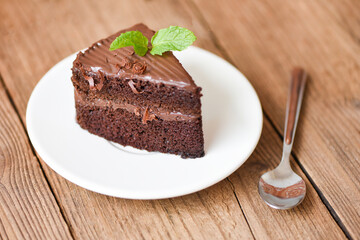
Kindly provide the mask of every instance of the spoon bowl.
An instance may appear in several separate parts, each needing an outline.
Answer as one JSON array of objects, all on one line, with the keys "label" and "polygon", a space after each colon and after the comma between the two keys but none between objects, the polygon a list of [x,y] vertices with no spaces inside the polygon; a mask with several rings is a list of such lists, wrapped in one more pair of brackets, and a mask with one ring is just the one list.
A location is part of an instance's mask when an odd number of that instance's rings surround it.
[{"label": "spoon bowl", "polygon": [[283,210],[292,208],[300,204],[303,200],[306,194],[306,185],[302,178],[293,172],[287,175],[283,175],[276,169],[262,175],[259,182],[259,193],[263,200],[271,207],[278,209],[283,209]]}]

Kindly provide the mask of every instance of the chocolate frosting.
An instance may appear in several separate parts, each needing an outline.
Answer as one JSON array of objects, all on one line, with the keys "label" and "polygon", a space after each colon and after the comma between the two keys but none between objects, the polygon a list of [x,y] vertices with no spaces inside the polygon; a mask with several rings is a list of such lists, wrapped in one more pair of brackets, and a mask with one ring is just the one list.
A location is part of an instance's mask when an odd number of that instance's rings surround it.
[{"label": "chocolate frosting", "polygon": [[85,97],[75,89],[75,101],[81,104],[85,105],[89,105],[95,107],[107,107],[112,108],[115,110],[120,108],[132,113],[133,113],[137,116],[142,116],[142,123],[145,124],[150,121],[157,119],[162,119],[168,121],[181,121],[192,120],[200,117],[200,114],[189,115],[178,112],[170,112],[166,109],[162,108],[148,107],[142,107],[123,102],[108,101],[108,100],[98,98],[96,99],[88,99]]},{"label": "chocolate frosting", "polygon": [[89,71],[117,77],[124,79],[136,79],[153,82],[157,84],[164,84],[184,88],[189,91],[196,91],[197,87],[189,74],[187,73],[178,60],[171,52],[165,52],[162,56],[156,55],[151,55],[149,50],[143,58],[135,54],[132,47],[127,47],[111,51],[109,49],[110,45],[116,37],[127,31],[140,31],[148,38],[150,47],[150,41],[155,32],[143,24],[138,24],[126,29],[118,32],[105,39],[103,39],[95,43],[83,53],[79,53],[74,63],[74,66],[79,66],[87,71]]}]

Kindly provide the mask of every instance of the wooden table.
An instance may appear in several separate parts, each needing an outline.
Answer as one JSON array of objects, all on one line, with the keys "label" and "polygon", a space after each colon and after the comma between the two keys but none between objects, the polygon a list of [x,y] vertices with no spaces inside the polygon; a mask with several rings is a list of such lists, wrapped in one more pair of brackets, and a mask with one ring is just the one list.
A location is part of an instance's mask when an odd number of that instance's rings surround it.
[{"label": "wooden table", "polygon": [[[360,0],[313,0],[293,1],[275,0],[267,1],[233,0],[214,1],[204,0],[152,0],[134,1],[60,0],[56,1],[34,0],[1,0],[0,15],[0,75],[0,238],[7,239],[231,239],[360,239],[360,13]],[[179,25],[193,30],[198,38],[195,45],[213,52],[229,61],[245,74],[257,91],[263,105],[264,117],[264,128],[259,145],[245,164],[225,180],[205,190],[189,195],[170,199],[149,201],[119,199],[98,194],[79,187],[59,176],[45,164],[32,147],[27,135],[25,117],[27,102],[33,89],[41,77],[56,63],[65,57],[118,30],[132,25],[142,21],[155,30],[172,25]],[[293,169],[305,179],[308,191],[304,202],[297,208],[286,211],[273,210],[262,201],[257,192],[257,183],[261,174],[277,165],[281,155],[285,107],[290,71],[294,65],[303,66],[311,76],[307,87],[292,158]]]}]

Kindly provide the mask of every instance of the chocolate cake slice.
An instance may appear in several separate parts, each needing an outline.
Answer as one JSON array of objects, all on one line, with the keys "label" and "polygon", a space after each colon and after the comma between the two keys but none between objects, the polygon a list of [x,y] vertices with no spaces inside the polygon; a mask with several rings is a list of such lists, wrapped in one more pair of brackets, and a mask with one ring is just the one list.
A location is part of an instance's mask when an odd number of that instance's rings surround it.
[{"label": "chocolate cake slice", "polygon": [[114,142],[124,145],[129,145],[136,148],[181,155],[182,158],[195,158],[204,156],[204,144],[202,128],[201,107],[201,88],[197,86],[172,52],[165,52],[162,56],[152,55],[148,52],[142,57],[135,55],[132,46],[110,51],[109,47],[113,40],[122,33],[128,31],[141,31],[149,40],[156,33],[143,24],[138,24],[130,28],[120,31],[109,37],[96,42],[83,53],[79,52],[73,64],[71,79],[75,89],[76,119],[80,126],[92,133]]}]

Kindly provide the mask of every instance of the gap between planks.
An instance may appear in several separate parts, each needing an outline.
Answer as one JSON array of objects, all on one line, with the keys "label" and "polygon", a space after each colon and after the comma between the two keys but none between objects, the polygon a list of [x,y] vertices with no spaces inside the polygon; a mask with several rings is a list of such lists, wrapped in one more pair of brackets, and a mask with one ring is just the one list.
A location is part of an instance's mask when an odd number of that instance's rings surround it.
[{"label": "gap between planks", "polygon": [[48,179],[47,175],[46,175],[40,160],[37,155],[35,150],[31,142],[26,128],[24,123],[14,102],[2,76],[0,72],[0,83],[1,87],[3,87],[7,97],[19,120],[28,140],[32,153],[38,161],[41,172],[42,173],[49,188],[59,208],[61,215],[68,227],[70,235],[71,235],[72,239],[75,239],[71,226],[66,217],[65,213],[62,209],[60,205],[59,201]]},{"label": "gap between planks", "polygon": [[225,180],[229,182],[230,185],[235,198],[243,215],[246,222],[252,235],[254,239],[256,239],[255,234],[254,234],[252,229],[250,225],[246,215],[245,212],[244,212],[237,195],[235,190],[235,186],[234,185],[229,178],[229,176],[228,178],[227,176]]},{"label": "gap between planks", "polygon": [[[351,235],[345,226],[336,212],[325,197],[319,188],[315,183],[305,168],[300,162],[298,158],[292,150],[291,155],[299,166],[301,170],[307,178],[323,203],[332,217],[338,225],[348,239],[352,239]],[[234,66],[236,66],[230,57],[225,49],[218,40],[212,29],[209,24],[204,17],[202,13],[196,4],[193,0],[188,0],[193,10],[195,11],[199,21],[203,26],[204,28],[208,30],[211,37],[211,40],[221,53],[224,58]],[[270,116],[266,113],[265,109],[262,108],[264,117],[268,120],[270,124],[282,142],[283,137],[280,131],[276,126]],[[235,191],[233,191],[238,203],[240,208],[244,215],[246,221],[249,227],[252,234],[253,234],[251,227],[249,224],[246,216],[242,209],[242,208]],[[230,183],[234,188],[234,186],[228,178],[226,178]]]}]

